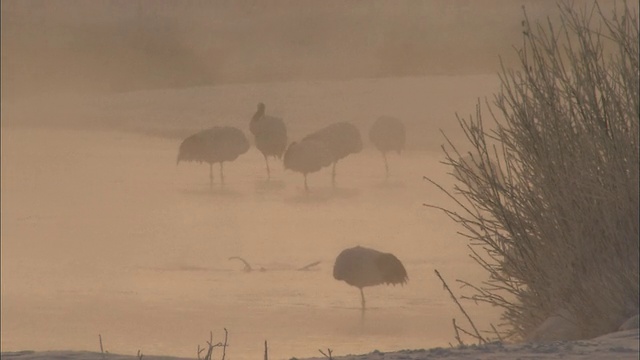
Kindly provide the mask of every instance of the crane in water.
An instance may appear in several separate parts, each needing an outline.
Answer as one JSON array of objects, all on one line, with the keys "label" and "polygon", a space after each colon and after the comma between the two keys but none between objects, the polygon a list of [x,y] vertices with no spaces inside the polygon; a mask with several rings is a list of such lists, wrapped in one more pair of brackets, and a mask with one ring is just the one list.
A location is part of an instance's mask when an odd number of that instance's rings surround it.
[{"label": "crane in water", "polygon": [[342,159],[351,154],[359,153],[363,148],[361,136],[357,127],[348,122],[336,122],[306,136],[302,141],[313,140],[324,143],[329,151],[331,158],[329,164],[333,164],[332,169],[332,186],[335,187],[336,167],[337,162]]},{"label": "crane in water", "polygon": [[408,277],[406,269],[398,258],[392,254],[388,253],[384,253],[376,250],[360,246],[356,246],[342,251],[337,257],[333,269],[333,275],[336,280],[341,280],[352,286],[359,288],[361,296],[361,302],[362,310],[365,311],[365,298],[363,290],[364,287],[386,284],[396,285],[397,284],[403,285],[408,281]]},{"label": "crane in water", "polygon": [[385,179],[388,179],[389,171],[387,156],[387,152],[395,151],[399,154],[405,149],[406,133],[404,124],[397,118],[386,116],[380,116],[371,127],[369,133],[369,137],[374,146],[382,153],[384,160],[386,175]]},{"label": "crane in water", "polygon": [[268,179],[270,179],[270,170],[268,157],[271,156],[281,159],[287,147],[288,142],[286,125],[281,118],[270,116],[265,114],[265,107],[264,103],[258,103],[257,110],[250,122],[250,131],[254,136],[255,144],[258,150],[263,154],[266,165]]},{"label": "crane in water", "polygon": [[177,165],[182,161],[194,161],[200,163],[205,162],[209,164],[210,168],[210,187],[213,188],[213,172],[212,168],[214,163],[220,163],[220,174],[221,184],[224,184],[223,165],[224,161],[232,161],[241,155],[247,152],[249,148],[249,143],[246,137],[242,131],[234,127],[226,126],[215,126],[215,127],[198,132],[184,139],[180,146],[177,158]]}]

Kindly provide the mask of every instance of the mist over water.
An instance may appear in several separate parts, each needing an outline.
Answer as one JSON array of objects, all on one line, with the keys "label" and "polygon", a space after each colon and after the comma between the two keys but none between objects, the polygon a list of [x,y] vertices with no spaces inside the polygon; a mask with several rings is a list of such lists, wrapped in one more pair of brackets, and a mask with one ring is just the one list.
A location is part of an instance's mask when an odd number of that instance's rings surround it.
[{"label": "mist over water", "polygon": [[[454,181],[443,164],[441,128],[456,141],[462,139],[454,116],[474,113],[477,100],[497,91],[499,82],[493,66],[499,47],[511,48],[503,39],[473,36],[504,33],[502,26],[519,31],[520,2],[489,2],[477,18],[487,20],[481,32],[461,27],[478,5],[461,1],[447,7],[440,2],[404,2],[396,7],[384,2],[372,2],[370,7],[331,2],[325,7],[306,8],[311,2],[204,3],[89,1],[47,1],[2,1],[2,299],[2,351],[71,349],[99,351],[98,333],[109,352],[156,354],[196,357],[197,344],[204,346],[212,330],[214,342],[223,341],[225,327],[229,333],[228,357],[245,360],[262,356],[265,339],[272,359],[318,356],[318,349],[332,348],[334,355],[446,346],[453,338],[451,319],[460,315],[432,271],[438,269],[456,292],[455,279],[482,281],[483,275],[466,254],[466,243],[450,219],[422,204],[452,204],[440,191],[422,179],[426,175],[451,189]],[[365,149],[337,163],[337,189],[332,189],[330,167],[309,175],[310,194],[304,192],[302,174],[284,170],[281,162],[272,160],[272,180],[267,181],[263,157],[254,146],[234,162],[225,163],[225,186],[221,186],[216,163],[214,188],[209,189],[208,164],[176,163],[177,150],[184,136],[214,125],[237,126],[252,140],[247,126],[258,102],[265,102],[268,114],[284,118],[291,142],[334,121],[350,121],[360,129]],[[343,249],[360,245],[395,254],[403,263],[410,277],[407,285],[365,288],[368,310],[361,318],[359,289],[332,279],[333,260]],[[407,152],[389,154],[390,178],[385,183],[383,159],[367,140],[370,125],[380,115],[398,116],[407,128]],[[471,306],[467,308],[479,325],[498,322],[498,310]],[[475,44],[481,38],[492,44],[476,57],[461,60],[465,44]],[[258,271],[246,272],[234,255],[247,260]],[[25,25],[39,23],[44,32],[24,32]],[[553,2],[539,2],[532,11],[546,12]],[[432,34],[449,30],[449,42]],[[317,261],[307,272],[297,269]]]},{"label": "mist over water", "polygon": [[[329,347],[342,353],[442,345],[450,338],[449,323],[454,310],[432,274],[434,267],[451,277],[473,274],[464,257],[453,257],[465,247],[442,216],[420,206],[423,201],[434,201],[443,197],[420,180],[426,170],[442,180],[447,176],[434,154],[410,151],[400,156],[390,156],[392,176],[386,184],[381,156],[370,148],[338,164],[338,189],[330,189],[330,168],[309,176],[311,194],[303,193],[302,176],[274,166],[272,181],[267,183],[262,156],[254,149],[226,166],[226,184],[209,190],[207,165],[174,164],[177,142],[138,135],[61,130],[13,129],[2,132],[3,151],[2,155],[3,351],[22,349],[98,349],[98,333],[110,352],[135,353],[139,347],[144,353],[195,356],[195,347],[208,339],[209,330],[221,341],[226,326],[230,336],[229,354],[239,359],[259,355],[264,340],[269,341],[272,358],[316,355],[316,349]],[[406,266],[410,280],[406,286],[366,288],[369,309],[361,320],[359,290],[332,278],[333,260],[342,249],[359,244],[394,253]],[[253,268],[267,270],[244,273],[242,263],[227,258],[238,255],[250,262]],[[296,270],[317,260],[321,262],[307,271]]]},{"label": "mist over water", "polygon": [[158,88],[182,88],[194,86],[298,80],[303,79],[352,79],[368,77],[431,75],[493,74],[499,70],[499,54],[506,64],[513,64],[516,59],[512,46],[521,44],[522,5],[531,19],[554,17],[555,1],[520,0],[457,1],[429,0],[373,1],[353,3],[332,0],[319,3],[314,1],[193,1],[188,4],[169,0],[104,0],[88,2],[79,0],[8,0],[2,2],[2,75],[4,88],[3,98],[55,92],[98,93]]}]

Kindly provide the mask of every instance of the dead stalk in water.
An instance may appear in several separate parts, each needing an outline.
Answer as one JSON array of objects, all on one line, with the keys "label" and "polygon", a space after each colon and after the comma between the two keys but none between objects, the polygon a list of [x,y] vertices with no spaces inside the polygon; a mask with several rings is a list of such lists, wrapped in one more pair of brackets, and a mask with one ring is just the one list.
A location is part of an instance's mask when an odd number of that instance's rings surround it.
[{"label": "dead stalk in water", "polygon": [[480,334],[470,317],[464,309],[450,289],[447,284],[441,276],[437,269],[434,270],[436,274],[443,284],[444,289],[447,290],[451,297],[458,306],[461,311],[465,316],[473,329],[475,333],[475,336],[462,328],[456,326],[454,321],[454,327],[475,338],[481,343],[485,343],[487,342]]},{"label": "dead stalk in water", "polygon": [[332,350],[329,348],[327,348],[327,353],[323,352],[320,348],[319,351],[323,356],[324,356],[330,360],[332,360]]}]

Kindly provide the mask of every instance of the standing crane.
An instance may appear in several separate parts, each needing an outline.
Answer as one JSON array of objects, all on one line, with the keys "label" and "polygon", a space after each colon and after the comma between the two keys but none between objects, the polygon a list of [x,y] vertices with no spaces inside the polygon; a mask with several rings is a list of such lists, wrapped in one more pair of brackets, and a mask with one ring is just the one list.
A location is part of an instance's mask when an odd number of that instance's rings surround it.
[{"label": "standing crane", "polygon": [[396,151],[399,155],[405,147],[406,133],[404,124],[397,118],[386,116],[380,116],[371,127],[369,133],[369,137],[374,146],[382,153],[384,160],[386,175],[385,179],[388,179],[389,174],[389,170],[387,158],[387,153],[391,151]]},{"label": "standing crane", "polygon": [[332,157],[325,143],[314,140],[302,140],[304,141],[291,143],[284,155],[284,165],[285,169],[289,169],[303,174],[304,178],[304,187],[307,194],[309,190],[307,183],[307,175],[310,173],[317,172],[323,167],[330,165],[332,161]]},{"label": "standing crane", "polygon": [[333,164],[332,171],[332,186],[335,187],[336,165],[338,161],[351,154],[358,153],[362,150],[363,146],[361,136],[357,127],[350,123],[346,122],[336,122],[325,127],[313,133],[306,136],[302,141],[311,140],[319,141],[325,144],[331,155],[331,160],[330,164]]},{"label": "standing crane", "polygon": [[287,130],[284,121],[280,118],[269,116],[265,114],[265,105],[259,102],[256,113],[253,116],[250,123],[250,131],[254,136],[256,146],[263,155],[265,160],[268,179],[270,179],[270,170],[268,157],[271,156],[281,159],[287,147]]},{"label": "standing crane", "polygon": [[239,156],[247,152],[249,148],[249,143],[246,137],[242,131],[234,127],[224,126],[223,127],[215,126],[215,127],[201,131],[184,139],[180,146],[177,158],[177,165],[182,161],[193,161],[201,163],[204,162],[208,163],[210,167],[210,187],[213,188],[213,172],[212,167],[214,163],[220,163],[220,174],[221,184],[224,184],[223,165],[224,161],[233,161]]},{"label": "standing crane", "polygon": [[356,287],[360,289],[362,310],[365,311],[365,299],[363,287],[374,286],[383,284],[402,285],[408,281],[408,276],[406,270],[403,265],[397,257],[389,253],[384,253],[373,249],[357,246],[342,251],[336,259],[333,271],[333,275],[336,280],[343,280],[348,284]]}]

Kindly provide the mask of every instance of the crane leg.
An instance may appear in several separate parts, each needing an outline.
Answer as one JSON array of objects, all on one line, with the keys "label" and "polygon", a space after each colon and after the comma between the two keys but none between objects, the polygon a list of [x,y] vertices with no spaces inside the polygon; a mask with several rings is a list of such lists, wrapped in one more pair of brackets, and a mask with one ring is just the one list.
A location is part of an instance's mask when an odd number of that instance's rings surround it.
[{"label": "crane leg", "polygon": [[307,183],[307,175],[305,172],[304,177],[304,184],[305,192],[309,193],[309,189]]},{"label": "crane leg", "polygon": [[385,177],[385,181],[388,180],[389,175],[389,171],[387,158],[386,153],[383,152],[383,156],[385,165],[386,176]]},{"label": "crane leg", "polygon": [[223,163],[221,160],[220,165],[220,173],[221,185],[225,184],[224,183],[223,167]]},{"label": "crane leg", "polygon": [[210,167],[210,175],[209,173],[210,181],[210,189],[212,189],[213,185],[213,176],[212,163],[209,163]]},{"label": "crane leg", "polygon": [[269,181],[270,179],[270,169],[267,155],[264,155],[266,166],[268,178]]},{"label": "crane leg", "polygon": [[361,298],[362,311],[366,310],[365,309],[365,300],[364,293],[362,288],[360,288]]},{"label": "crane leg", "polygon": [[332,172],[332,187],[335,188],[335,184],[336,170],[337,161],[333,163]]}]

